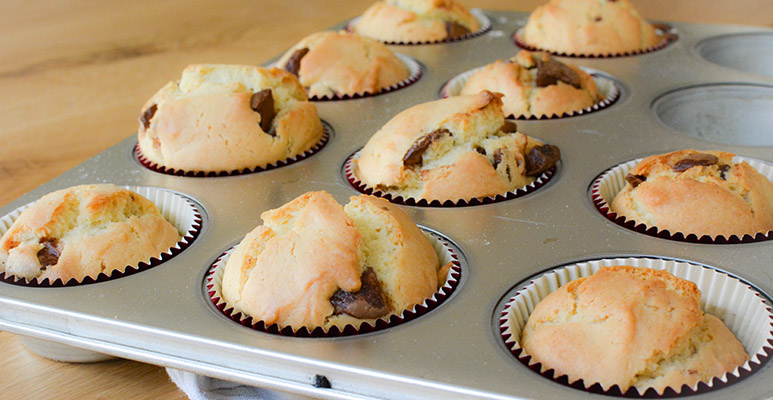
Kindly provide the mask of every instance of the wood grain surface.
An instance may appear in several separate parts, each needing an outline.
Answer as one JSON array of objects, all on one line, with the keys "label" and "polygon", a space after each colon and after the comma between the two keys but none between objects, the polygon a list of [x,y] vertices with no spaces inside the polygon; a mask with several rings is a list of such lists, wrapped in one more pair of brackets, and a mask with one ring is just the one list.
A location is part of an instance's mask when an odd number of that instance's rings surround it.
[{"label": "wood grain surface", "polygon": [[[101,1],[4,0],[0,20],[0,205],[4,205],[129,136],[134,135],[141,106],[166,82],[177,79],[185,66],[192,63],[259,64],[279,54],[303,37],[358,15],[374,0],[256,1],[233,0]],[[65,364],[40,358],[27,351],[16,336],[0,332],[0,399],[182,399],[187,398],[168,378],[163,368],[127,360],[119,360],[88,364]],[[773,0],[712,1],[690,0],[632,0],[644,18],[673,21],[751,25],[773,27]],[[496,10],[529,11],[545,1],[461,0],[466,6]]]}]

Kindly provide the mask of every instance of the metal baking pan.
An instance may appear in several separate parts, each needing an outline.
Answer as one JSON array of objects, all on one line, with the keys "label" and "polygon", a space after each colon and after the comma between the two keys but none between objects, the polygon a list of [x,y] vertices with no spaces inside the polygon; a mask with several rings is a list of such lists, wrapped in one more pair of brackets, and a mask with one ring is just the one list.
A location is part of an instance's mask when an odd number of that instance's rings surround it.
[{"label": "metal baking pan", "polygon": [[[484,205],[454,208],[401,207],[421,226],[440,233],[457,245],[464,274],[452,296],[434,310],[402,325],[367,334],[336,338],[294,338],[254,331],[226,318],[210,303],[204,288],[205,273],[212,262],[258,224],[261,212],[281,205],[308,190],[327,190],[341,203],[357,193],[346,180],[341,169],[347,157],[363,146],[372,134],[391,117],[409,106],[439,98],[440,87],[457,74],[517,53],[511,35],[527,21],[527,13],[483,11],[493,24],[489,33],[467,40],[444,44],[392,47],[395,51],[415,58],[423,66],[423,76],[414,84],[391,93],[354,100],[317,102],[319,114],[335,131],[325,148],[303,161],[264,172],[228,177],[204,178],[170,176],[147,170],[133,158],[134,135],[0,209],[3,215],[54,190],[78,184],[109,182],[121,185],[155,186],[180,192],[198,202],[204,210],[201,233],[191,246],[164,264],[136,274],[96,284],[58,288],[33,288],[0,283],[0,326],[3,330],[117,356],[269,388],[324,398],[604,398],[598,395],[558,384],[535,373],[515,359],[504,346],[498,330],[499,304],[519,282],[541,271],[571,262],[617,256],[657,256],[707,265],[744,279],[767,296],[773,295],[773,241],[728,245],[710,245],[666,240],[634,232],[609,221],[594,208],[589,195],[589,184],[604,169],[640,157],[683,148],[720,149],[773,164],[773,146],[717,140],[686,134],[661,121],[657,99],[681,89],[709,85],[772,87],[773,77],[718,65],[703,58],[697,45],[713,37],[771,33],[770,28],[672,23],[680,38],[663,49],[648,54],[618,58],[576,58],[568,61],[609,74],[622,90],[617,103],[598,112],[564,119],[517,122],[521,131],[561,148],[563,162],[551,181],[536,191],[516,199]],[[698,398],[767,398],[773,395],[773,368],[769,362],[752,375],[726,388],[701,394]],[[326,376],[331,388],[314,387],[315,375]],[[769,125],[760,130],[770,134]]]}]

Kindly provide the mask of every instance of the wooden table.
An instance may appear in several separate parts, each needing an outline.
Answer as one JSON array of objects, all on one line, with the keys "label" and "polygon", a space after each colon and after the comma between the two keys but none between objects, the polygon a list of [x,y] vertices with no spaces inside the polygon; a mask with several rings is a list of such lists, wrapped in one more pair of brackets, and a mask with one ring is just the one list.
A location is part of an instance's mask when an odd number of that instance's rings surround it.
[{"label": "wooden table", "polygon": [[[185,65],[204,62],[240,64],[259,64],[279,54],[303,37],[360,14],[374,0],[280,1],[191,0],[83,1],[46,1],[6,0],[0,18],[0,129],[0,205],[4,205],[134,133],[137,128],[137,118],[143,103],[168,81],[177,79]],[[101,398],[110,399],[187,398],[168,378],[163,368],[127,360],[119,360],[90,364],[65,364],[42,359],[26,351],[17,337],[8,333],[0,333],[0,398],[62,399]],[[686,22],[727,23],[773,27],[773,2],[768,0],[714,1],[690,0],[633,0],[644,18]],[[529,11],[545,0],[462,0],[463,5],[485,9]]]}]

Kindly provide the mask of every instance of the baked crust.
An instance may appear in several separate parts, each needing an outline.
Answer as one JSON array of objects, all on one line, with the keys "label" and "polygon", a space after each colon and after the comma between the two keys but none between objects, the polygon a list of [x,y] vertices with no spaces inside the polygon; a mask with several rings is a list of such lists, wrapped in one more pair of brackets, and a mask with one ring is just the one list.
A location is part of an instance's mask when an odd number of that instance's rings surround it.
[{"label": "baked crust", "polygon": [[[468,199],[503,194],[532,182],[535,178],[527,175],[526,154],[543,143],[519,132],[503,132],[505,123],[500,94],[483,91],[475,95],[458,96],[434,101],[414,106],[396,115],[374,134],[364,147],[359,158],[354,161],[354,175],[367,186],[408,197],[442,201]],[[431,142],[420,155],[415,150],[422,140]],[[406,158],[412,151],[415,159],[409,162]]]},{"label": "baked crust", "polygon": [[223,295],[228,304],[260,321],[293,329],[340,326],[362,322],[373,318],[358,318],[345,314],[336,314],[331,299],[338,290],[352,293],[361,290],[361,277],[366,269],[372,269],[386,298],[389,314],[397,314],[430,297],[438,288],[438,257],[428,240],[411,220],[400,209],[384,200],[367,196],[352,197],[346,207],[342,207],[327,192],[309,192],[276,209],[264,212],[261,216],[264,223],[248,234],[236,248],[226,264],[222,287]]},{"label": "baked crust", "polygon": [[[164,219],[154,204],[137,193],[108,184],[77,186],[49,193],[41,198],[22,213],[0,240],[0,270],[9,275],[42,281],[47,278],[52,282],[60,278],[65,283],[72,279],[80,281],[87,277],[95,278],[101,273],[108,275],[115,270],[121,270],[159,256],[178,242],[181,236],[173,225]],[[45,262],[46,253],[58,253]]]},{"label": "baked crust", "polygon": [[553,84],[541,87],[537,83],[537,60],[559,62],[546,53],[534,53],[523,50],[508,60],[499,60],[482,68],[469,76],[459,94],[463,95],[476,94],[483,90],[502,93],[503,110],[505,115],[519,117],[562,115],[590,107],[601,99],[596,83],[590,75],[573,65],[569,64],[563,64],[572,70],[579,79],[580,87],[576,87],[560,80]]},{"label": "baked crust", "polygon": [[375,3],[363,13],[359,21],[353,28],[356,33],[382,41],[389,42],[413,42],[438,41],[449,39],[449,32],[446,22],[458,24],[464,27],[470,32],[477,32],[480,28],[480,24],[467,8],[451,0],[383,0]]},{"label": "baked crust", "polygon": [[[169,83],[152,97],[144,106],[138,132],[138,142],[143,155],[150,161],[164,167],[188,171],[228,171],[265,166],[301,154],[319,142],[323,134],[323,128],[314,105],[307,100],[306,92],[294,75],[282,70],[238,65],[199,64],[187,66],[180,81]],[[267,131],[261,127],[262,115],[251,107],[252,96],[265,89],[270,89],[275,114]]]},{"label": "baked crust", "polygon": [[660,393],[668,386],[678,391],[684,383],[693,387],[699,381],[706,382],[742,365],[749,358],[743,347],[721,320],[703,313],[699,306],[700,292],[694,283],[678,278],[664,271],[626,266],[601,267],[594,275],[572,281],[544,298],[535,308],[528,320],[521,337],[521,345],[528,354],[548,368],[556,369],[556,376],[567,375],[571,383],[582,378],[587,388],[598,382],[606,390],[617,384],[623,393],[631,386],[637,387],[642,394],[650,386]]},{"label": "baked crust", "polygon": [[[773,184],[745,162],[734,164],[732,160],[734,154],[720,151],[700,151],[688,149],[647,157],[629,172],[629,176],[636,176],[645,180],[635,186],[630,182],[617,194],[611,203],[611,211],[634,221],[674,233],[679,232],[690,234],[728,237],[732,235],[740,236],[773,230]],[[708,154],[717,158],[712,165],[695,165],[679,173],[673,169],[681,160]]]},{"label": "baked crust", "polygon": [[550,0],[549,2],[536,8],[531,14],[522,32],[522,39],[528,44],[538,48],[555,52],[573,54],[615,54],[647,49],[657,44],[661,40],[652,25],[643,20],[628,0]]},{"label": "baked crust", "polygon": [[310,96],[334,96],[375,93],[406,80],[410,74],[407,66],[384,45],[376,40],[351,33],[326,31],[313,34],[303,39],[284,54],[277,63],[280,68],[284,68],[296,52],[305,48],[309,50],[301,59],[298,74],[300,83],[307,89]]}]

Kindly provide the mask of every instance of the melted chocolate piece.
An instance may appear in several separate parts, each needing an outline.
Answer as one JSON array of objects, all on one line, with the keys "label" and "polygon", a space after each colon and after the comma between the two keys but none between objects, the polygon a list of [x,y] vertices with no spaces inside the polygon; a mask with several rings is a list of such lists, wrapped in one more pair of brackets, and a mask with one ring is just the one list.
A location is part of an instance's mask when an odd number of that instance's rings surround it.
[{"label": "melted chocolate piece", "polygon": [[265,89],[253,94],[250,101],[250,107],[255,111],[261,115],[260,127],[263,131],[270,134],[273,119],[275,115],[274,102],[271,89]]},{"label": "melted chocolate piece", "polygon": [[534,147],[525,158],[526,164],[526,176],[538,176],[551,168],[560,160],[560,152],[559,148],[553,145],[545,144],[545,145]]},{"label": "melted chocolate piece", "polygon": [[403,157],[403,166],[410,167],[421,164],[423,153],[428,149],[432,142],[447,135],[451,137],[451,132],[446,129],[439,129],[423,136],[416,140]]},{"label": "melted chocolate piece", "polygon": [[158,105],[154,104],[144,111],[140,117],[140,121],[143,125],[144,129],[148,129],[150,125],[150,122],[157,110],[157,106]]},{"label": "melted chocolate piece", "polygon": [[41,238],[40,242],[44,247],[38,251],[37,256],[43,270],[44,270],[49,266],[57,264],[61,253],[61,249],[59,249],[59,244],[56,239],[46,238]]},{"label": "melted chocolate piece", "polygon": [[301,60],[310,50],[307,48],[302,48],[295,51],[290,57],[286,63],[284,67],[285,70],[297,76],[299,75],[299,72]]},{"label": "melted chocolate piece", "polygon": [[719,166],[720,175],[721,179],[726,180],[726,172],[731,168],[729,165],[723,164]]},{"label": "melted chocolate piece", "polygon": [[688,156],[680,160],[673,165],[672,170],[675,172],[682,172],[687,170],[695,166],[708,166],[713,165],[718,163],[718,158],[714,155],[703,153],[695,153]]},{"label": "melted chocolate piece", "polygon": [[517,125],[516,123],[506,119],[503,124],[500,130],[505,133],[513,133],[517,132]]},{"label": "melted chocolate piece", "polygon": [[539,59],[536,61],[537,67],[536,83],[538,87],[544,87],[556,84],[560,81],[564,82],[577,88],[581,88],[581,81],[579,76],[574,70],[562,63],[551,58],[546,61]]},{"label": "melted chocolate piece", "polygon": [[367,319],[378,318],[387,314],[390,311],[386,304],[386,300],[377,277],[372,268],[368,267],[362,274],[361,279],[361,287],[359,291],[355,292],[347,292],[340,289],[336,291],[330,300],[334,308],[334,315],[347,314],[356,318]]},{"label": "melted chocolate piece", "polygon": [[457,38],[462,37],[471,33],[471,31],[466,27],[460,24],[448,20],[445,24],[447,35],[447,39],[453,39]]},{"label": "melted chocolate piece", "polygon": [[638,175],[628,174],[625,177],[626,181],[634,188],[635,188],[640,184],[645,181],[646,181],[647,177],[642,175]]},{"label": "melted chocolate piece", "polygon": [[492,157],[493,158],[492,163],[493,169],[497,169],[498,165],[502,162],[503,156],[503,149],[500,148],[495,150]]}]

